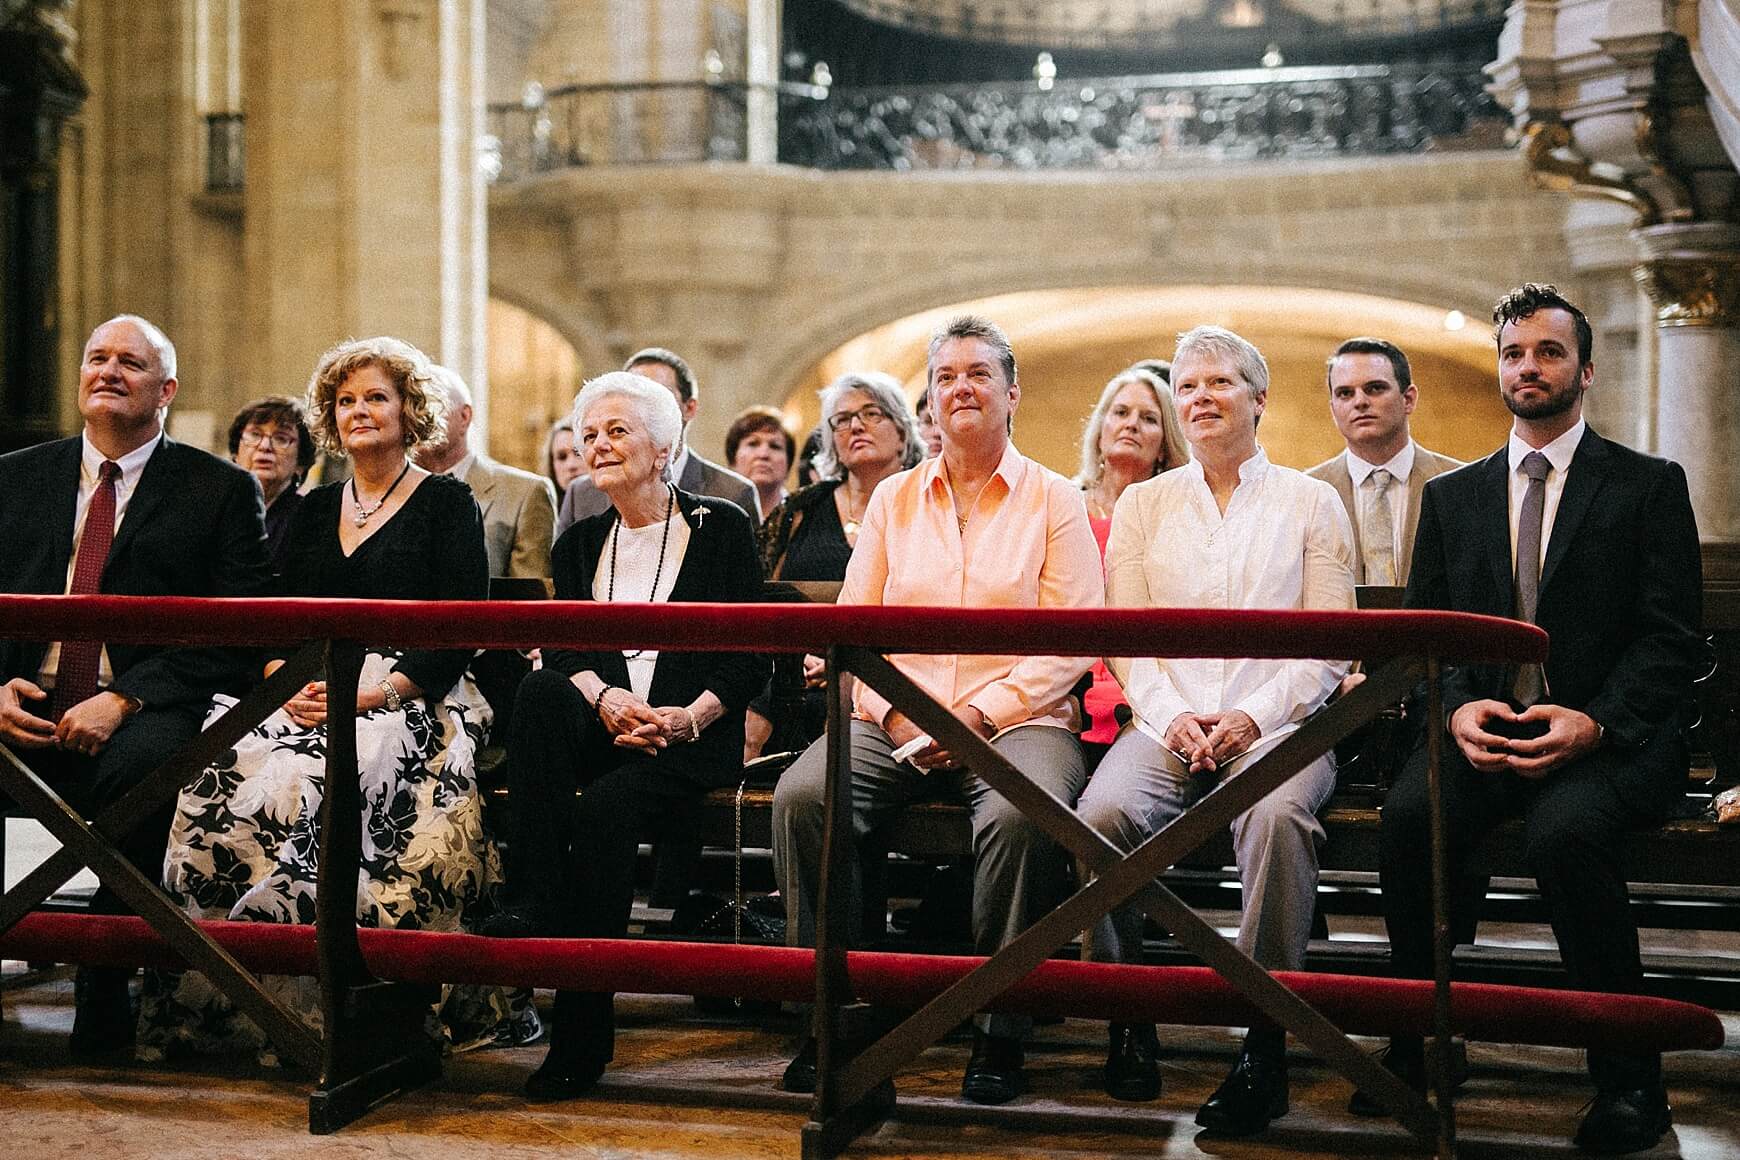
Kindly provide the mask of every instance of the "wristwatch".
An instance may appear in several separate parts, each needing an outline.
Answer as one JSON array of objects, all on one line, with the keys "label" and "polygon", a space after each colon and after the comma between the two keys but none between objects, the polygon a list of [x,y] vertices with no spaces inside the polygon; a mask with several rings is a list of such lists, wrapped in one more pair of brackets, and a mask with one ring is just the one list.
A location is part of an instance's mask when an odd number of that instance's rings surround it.
[{"label": "wristwatch", "polygon": [[391,712],[398,712],[402,707],[403,701],[401,695],[388,679],[383,679],[377,684],[384,694],[384,707]]}]

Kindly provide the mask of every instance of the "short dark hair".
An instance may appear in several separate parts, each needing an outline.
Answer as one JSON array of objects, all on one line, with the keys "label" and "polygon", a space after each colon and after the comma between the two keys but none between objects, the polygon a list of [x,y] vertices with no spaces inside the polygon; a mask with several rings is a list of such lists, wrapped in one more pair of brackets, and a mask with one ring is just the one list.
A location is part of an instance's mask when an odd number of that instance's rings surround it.
[{"label": "short dark hair", "polygon": [[299,475],[306,472],[314,463],[317,452],[316,444],[307,423],[304,409],[300,403],[290,398],[281,396],[268,396],[249,403],[235,416],[228,431],[228,447],[232,458],[238,453],[242,434],[251,425],[273,423],[281,427],[292,428],[297,432],[298,442],[296,462]]},{"label": "short dark hair", "polygon": [[931,378],[935,354],[943,343],[952,339],[975,339],[986,343],[996,352],[1009,386],[1017,382],[1016,361],[1007,334],[995,323],[977,315],[963,315],[955,318],[934,332],[927,349],[927,388]]},{"label": "short dark hair", "polygon": [[795,461],[797,448],[795,436],[785,424],[780,412],[771,407],[763,405],[753,405],[741,412],[732,422],[725,437],[725,466],[732,467],[736,452],[742,440],[753,434],[764,431],[776,431],[783,439],[789,463]]},{"label": "short dark hair", "polygon": [[1153,375],[1165,384],[1170,385],[1171,363],[1167,360],[1156,358],[1149,358],[1136,361],[1127,369],[1145,371]]},{"label": "short dark hair", "polygon": [[1589,320],[1582,311],[1559,293],[1554,285],[1548,284],[1525,283],[1502,296],[1493,308],[1494,340],[1502,346],[1502,330],[1506,324],[1529,318],[1542,309],[1559,309],[1571,314],[1577,335],[1579,366],[1592,362],[1593,330]]},{"label": "short dark hair", "polygon": [[668,349],[654,346],[644,348],[636,352],[625,361],[622,370],[627,371],[639,363],[656,363],[668,367],[676,377],[679,395],[685,403],[694,399],[697,392],[697,383],[691,368],[683,358]]},{"label": "short dark hair", "polygon": [[1350,354],[1382,355],[1388,360],[1392,368],[1398,388],[1404,392],[1412,385],[1411,370],[1408,358],[1400,348],[1386,340],[1373,337],[1354,337],[1341,343],[1326,362],[1326,380],[1336,358]]}]

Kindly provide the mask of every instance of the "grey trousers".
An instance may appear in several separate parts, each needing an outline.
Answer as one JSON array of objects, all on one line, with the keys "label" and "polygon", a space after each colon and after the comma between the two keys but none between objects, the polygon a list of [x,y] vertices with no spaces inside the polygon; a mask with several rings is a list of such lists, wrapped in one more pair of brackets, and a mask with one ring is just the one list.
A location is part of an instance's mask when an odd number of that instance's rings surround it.
[{"label": "grey trousers", "polygon": [[[1032,922],[1031,908],[1046,895],[1045,885],[1060,866],[1061,851],[1043,830],[977,777],[964,770],[920,772],[908,763],[891,761],[893,745],[882,727],[855,719],[851,722],[853,839],[863,839],[912,800],[937,796],[940,790],[964,798],[971,809],[975,864],[972,921],[976,951],[987,956],[1012,940]],[[814,901],[819,880],[825,807],[826,740],[817,740],[782,776],[775,791],[773,810],[774,861],[796,945],[815,945]],[[1079,742],[1071,733],[1049,726],[1024,726],[1003,733],[991,744],[1020,770],[1067,805],[1074,805],[1086,778]],[[980,1015],[977,1025],[991,1035],[1024,1035],[1032,1021],[1021,1015]],[[849,910],[855,923],[862,909],[859,864],[854,851],[848,888]]]},{"label": "grey trousers", "polygon": [[[1233,821],[1231,829],[1243,895],[1243,909],[1236,944],[1268,970],[1300,970],[1310,935],[1318,877],[1318,850],[1325,833],[1316,815],[1334,791],[1335,771],[1331,759],[1324,755]],[[1233,776],[1270,747],[1266,746],[1229,763],[1221,772],[1193,774],[1171,752],[1133,727],[1120,735],[1097,769],[1077,808],[1084,821],[1124,851],[1130,851],[1213,789],[1221,778]],[[1098,962],[1140,962],[1143,913],[1133,904],[1116,909],[1089,932],[1089,957]]]}]

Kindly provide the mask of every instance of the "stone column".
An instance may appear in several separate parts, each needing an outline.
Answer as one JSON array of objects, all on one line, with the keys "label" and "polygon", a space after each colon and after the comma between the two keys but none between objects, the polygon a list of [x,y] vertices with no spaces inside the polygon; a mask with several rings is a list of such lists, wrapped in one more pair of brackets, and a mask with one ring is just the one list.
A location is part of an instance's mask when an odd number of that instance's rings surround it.
[{"label": "stone column", "polygon": [[1740,224],[1708,222],[1655,225],[1634,232],[1643,257],[1634,274],[1654,305],[1659,349],[1657,443],[1660,453],[1681,463],[1687,471],[1701,536],[1707,541],[1740,542]]},{"label": "stone column", "polygon": [[248,138],[244,212],[249,331],[279,390],[298,392],[322,350],[347,337],[389,333],[411,342],[464,376],[487,413],[484,349],[486,286],[485,190],[477,155],[483,112],[483,0],[334,0],[322,4],[244,4],[244,96]]},{"label": "stone column", "polygon": [[44,11],[19,13],[0,33],[0,233],[0,269],[7,283],[0,305],[0,453],[51,438],[59,433],[57,390],[59,351],[60,138],[62,125],[83,103],[87,90],[70,58],[70,29],[52,23]]}]

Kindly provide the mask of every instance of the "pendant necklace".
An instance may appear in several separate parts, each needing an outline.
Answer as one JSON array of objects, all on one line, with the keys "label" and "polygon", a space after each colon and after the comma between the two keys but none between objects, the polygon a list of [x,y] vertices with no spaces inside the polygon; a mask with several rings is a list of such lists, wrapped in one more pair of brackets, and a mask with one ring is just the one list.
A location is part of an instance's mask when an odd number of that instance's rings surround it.
[{"label": "pendant necklace", "polygon": [[[667,485],[667,505],[655,572],[647,602],[655,601],[670,534],[671,519],[675,496],[675,486]],[[614,584],[616,572],[617,548],[622,522],[620,516],[612,531],[606,602],[614,602]],[[636,659],[648,650],[623,651],[624,659]]]},{"label": "pendant necklace", "polygon": [[376,503],[365,510],[361,504],[354,474],[350,481],[352,503],[354,511],[353,522],[356,527],[363,528],[372,516],[379,512],[408,472],[411,464],[408,458],[404,467],[386,491]]}]

